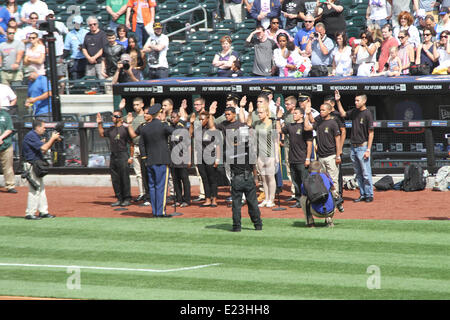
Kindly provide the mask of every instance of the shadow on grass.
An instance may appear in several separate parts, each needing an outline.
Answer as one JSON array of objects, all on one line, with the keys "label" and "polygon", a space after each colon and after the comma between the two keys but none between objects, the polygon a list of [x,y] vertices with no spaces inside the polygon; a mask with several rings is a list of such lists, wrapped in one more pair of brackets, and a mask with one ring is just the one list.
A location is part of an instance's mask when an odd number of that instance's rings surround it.
[{"label": "shadow on grass", "polygon": [[[215,229],[224,231],[231,232],[232,228],[232,224],[227,224],[223,223],[225,224],[218,224],[205,226],[205,229]],[[254,228],[244,227],[242,227],[242,230],[254,230]]]},{"label": "shadow on grass", "polygon": [[[304,221],[297,221],[293,222],[292,226],[298,228],[300,228],[311,229],[306,226],[306,222]],[[321,221],[319,221],[315,220],[314,225],[315,223],[315,228],[326,228],[327,226],[325,222]],[[334,221],[334,225],[336,226],[340,223],[336,223],[336,221]]]}]

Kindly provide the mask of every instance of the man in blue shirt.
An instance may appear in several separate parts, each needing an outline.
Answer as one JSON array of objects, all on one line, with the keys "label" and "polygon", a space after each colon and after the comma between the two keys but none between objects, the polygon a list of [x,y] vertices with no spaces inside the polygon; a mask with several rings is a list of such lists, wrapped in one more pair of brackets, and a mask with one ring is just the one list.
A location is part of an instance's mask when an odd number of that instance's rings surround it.
[{"label": "man in blue shirt", "polygon": [[[44,159],[43,154],[49,150],[56,141],[61,141],[60,134],[55,131],[52,133],[51,137],[47,142],[43,137],[46,130],[44,121],[40,120],[33,120],[33,129],[26,134],[23,141],[22,154],[26,162],[24,164],[24,170],[29,172],[30,179],[36,183],[37,188],[33,187],[29,182],[29,188],[26,213],[25,219],[30,220],[38,220],[42,218],[53,218],[54,216],[48,213],[48,206],[43,177],[38,177],[33,168],[33,162]],[[36,211],[40,212],[38,216],[35,215]]]},{"label": "man in blue shirt", "polygon": [[304,27],[300,30],[299,30],[295,36],[294,41],[295,46],[299,48],[303,51],[306,49],[306,45],[308,41],[309,35],[315,31],[314,23],[315,19],[314,18],[311,14],[306,14],[304,22],[303,20]]},{"label": "man in blue shirt", "polygon": [[324,183],[324,184],[328,191],[328,197],[325,203],[310,203],[307,198],[307,194],[303,182],[301,188],[301,193],[302,195],[300,200],[302,209],[303,209],[306,219],[306,227],[315,227],[313,215],[319,218],[325,218],[325,220],[327,227],[335,227],[332,218],[335,211],[335,202],[332,195],[332,192],[335,188],[331,179],[327,174],[321,172],[322,167],[319,161],[314,161],[310,164],[309,169],[310,175],[320,174]]},{"label": "man in blue shirt", "polygon": [[0,43],[5,42],[6,40],[6,32],[9,20],[10,20],[10,14],[6,7],[2,6],[0,8],[0,28],[4,30],[2,31],[4,32],[0,33]]},{"label": "man in blue shirt", "polygon": [[64,44],[64,59],[70,56],[71,60],[69,71],[69,76],[71,80],[75,80],[80,79],[85,75],[86,66],[87,62],[86,58],[82,52],[81,47],[84,42],[84,38],[89,31],[80,27],[83,23],[83,18],[80,16],[76,16],[73,18],[74,28],[66,36]]},{"label": "man in blue shirt", "polygon": [[313,68],[316,66],[320,66],[327,67],[332,65],[332,61],[333,57],[332,53],[334,48],[334,41],[327,37],[325,27],[323,23],[317,23],[315,27],[316,32],[310,34],[308,40],[305,50],[310,57]]},{"label": "man in blue shirt", "polygon": [[49,82],[46,76],[38,74],[37,69],[32,66],[28,67],[29,74],[28,77],[29,81],[28,90],[28,98],[26,99],[25,106],[32,109],[32,113],[34,117],[38,117],[47,120],[47,119],[51,120],[52,113],[51,106],[51,90]]}]

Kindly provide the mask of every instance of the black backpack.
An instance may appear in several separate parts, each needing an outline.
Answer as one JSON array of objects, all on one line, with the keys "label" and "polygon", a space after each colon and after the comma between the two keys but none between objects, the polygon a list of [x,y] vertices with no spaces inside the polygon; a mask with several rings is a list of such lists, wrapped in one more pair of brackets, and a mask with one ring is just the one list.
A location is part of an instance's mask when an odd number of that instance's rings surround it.
[{"label": "black backpack", "polygon": [[423,176],[423,170],[419,165],[413,164],[411,164],[406,167],[405,168],[404,173],[403,190],[407,192],[424,190],[426,186],[426,180]]},{"label": "black backpack", "polygon": [[384,191],[393,189],[394,185],[394,182],[392,177],[388,175],[386,175],[375,183],[374,186],[377,190],[379,190]]},{"label": "black backpack", "polygon": [[329,192],[324,183],[321,174],[313,174],[308,176],[305,180],[304,185],[305,192],[308,199],[311,203],[318,204],[324,204],[328,200]]}]

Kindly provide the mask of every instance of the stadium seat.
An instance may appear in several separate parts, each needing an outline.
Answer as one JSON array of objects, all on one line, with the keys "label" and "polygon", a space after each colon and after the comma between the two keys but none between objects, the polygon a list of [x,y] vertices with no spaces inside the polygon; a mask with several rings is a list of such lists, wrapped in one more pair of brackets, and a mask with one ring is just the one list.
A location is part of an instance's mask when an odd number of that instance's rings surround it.
[{"label": "stadium seat", "polygon": [[194,58],[194,63],[199,64],[197,63],[203,62],[207,62],[212,63],[213,60],[216,53],[214,52],[206,52],[201,55],[196,55]]},{"label": "stadium seat", "polygon": [[238,31],[241,30],[248,30],[248,34],[249,33],[255,29],[257,24],[256,25],[256,21],[252,19],[247,19],[241,23],[239,23],[235,24],[235,28],[234,29]]},{"label": "stadium seat", "polygon": [[365,5],[367,9],[367,0],[352,0],[352,2],[351,7],[355,7],[363,5]]},{"label": "stadium seat", "polygon": [[178,10],[181,11],[188,10],[198,6],[199,5],[198,1],[194,0],[185,0],[187,1],[178,4]]},{"label": "stadium seat", "polygon": [[361,28],[355,27],[348,27],[347,30],[347,34],[348,38],[355,37],[359,37],[360,31],[361,33]]},{"label": "stadium seat", "polygon": [[178,8],[179,2],[178,0],[166,0],[165,2],[161,4],[159,9],[162,11],[164,11],[169,12],[173,14],[177,12]]},{"label": "stadium seat", "polygon": [[251,75],[253,67],[253,62],[246,62],[241,64],[241,70],[244,74],[249,75]]},{"label": "stadium seat", "polygon": [[173,41],[169,43],[169,52],[181,52],[182,48],[184,45],[184,43]]},{"label": "stadium seat", "polygon": [[214,70],[211,64],[211,63],[204,62],[196,65],[191,66],[190,69],[190,74],[194,75],[192,76],[197,76],[202,77],[207,76],[214,73]]},{"label": "stadium seat", "polygon": [[202,7],[203,5],[208,11],[215,10],[218,8],[218,4],[216,0],[206,0],[202,3]]},{"label": "stadium seat", "polygon": [[189,66],[185,64],[178,64],[174,66],[169,68],[169,73],[170,77],[184,77],[190,75],[190,73]]},{"label": "stadium seat", "polygon": [[249,53],[247,53],[240,55],[239,59],[242,63],[251,62],[253,63],[254,59],[254,51],[253,51]]},{"label": "stadium seat", "polygon": [[155,14],[155,21],[162,21],[170,17],[171,16],[170,12],[169,12],[165,10],[161,10]]},{"label": "stadium seat", "polygon": [[249,35],[252,32],[245,29],[242,30],[238,31],[232,34],[231,37],[234,40],[246,40]]},{"label": "stadium seat", "polygon": [[175,58],[175,63],[178,64],[183,63],[188,64],[192,64],[195,62],[195,58],[196,54],[192,52],[186,52],[179,55],[176,57]]},{"label": "stadium seat", "polygon": [[222,50],[222,47],[220,42],[219,41],[215,41],[215,42],[208,44],[205,45],[204,53],[205,52],[213,52],[215,53]]},{"label": "stadium seat", "polygon": [[245,51],[245,40],[239,39],[241,40],[233,40],[232,44],[232,48],[240,54],[240,55],[244,53]]},{"label": "stadium seat", "polygon": [[222,29],[223,30],[234,30],[235,28],[235,24],[233,20],[221,20],[223,21],[218,21],[213,24],[213,28],[216,30]]},{"label": "stadium seat", "polygon": [[205,51],[205,46],[203,43],[199,42],[192,42],[183,46],[182,49],[183,52],[192,52],[201,53]]},{"label": "stadium seat", "polygon": [[215,42],[219,40],[224,36],[226,35],[231,36],[231,31],[229,30],[215,30],[214,32],[210,34],[210,41],[214,41]]},{"label": "stadium seat", "polygon": [[206,31],[196,31],[196,32],[189,34],[187,38],[187,42],[198,41],[204,42],[210,40],[210,32]]},{"label": "stadium seat", "polygon": [[365,27],[366,23],[366,21],[365,17],[352,17],[352,18],[347,20],[347,27],[354,27],[361,28]]},{"label": "stadium seat", "polygon": [[349,18],[356,17],[365,17],[367,7],[363,8],[364,7],[356,7],[354,8],[350,8],[348,9],[348,13],[347,17]]}]

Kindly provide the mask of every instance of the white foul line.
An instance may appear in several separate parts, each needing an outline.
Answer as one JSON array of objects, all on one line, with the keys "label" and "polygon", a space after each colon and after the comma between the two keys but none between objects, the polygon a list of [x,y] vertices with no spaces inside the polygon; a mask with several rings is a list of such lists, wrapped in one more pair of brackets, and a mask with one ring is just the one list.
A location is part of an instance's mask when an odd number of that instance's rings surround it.
[{"label": "white foul line", "polygon": [[59,265],[50,265],[28,264],[24,264],[4,263],[0,263],[0,266],[7,266],[26,267],[49,268],[71,268],[88,269],[99,270],[122,271],[128,271],[151,272],[159,273],[168,272],[173,272],[191,270],[199,269],[208,267],[221,265],[221,263],[217,263],[205,265],[201,265],[195,266],[161,270],[155,269],[143,269],[123,268],[103,267],[81,266],[77,266],[73,265],[69,266]]}]

